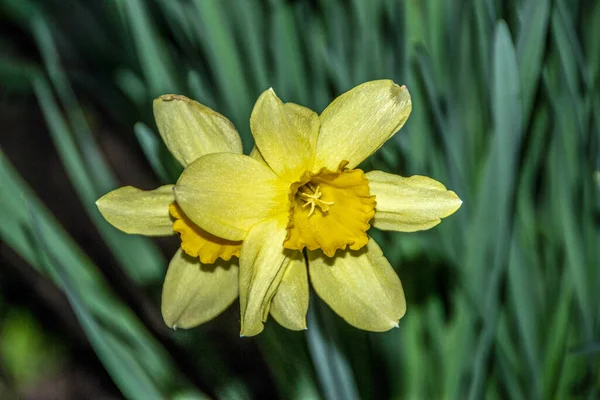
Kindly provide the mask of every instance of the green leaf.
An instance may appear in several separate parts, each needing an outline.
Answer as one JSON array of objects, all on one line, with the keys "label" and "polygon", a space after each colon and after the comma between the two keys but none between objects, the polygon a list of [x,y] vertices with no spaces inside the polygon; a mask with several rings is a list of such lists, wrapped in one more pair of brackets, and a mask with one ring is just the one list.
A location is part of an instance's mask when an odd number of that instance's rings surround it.
[{"label": "green leaf", "polygon": [[274,50],[275,68],[277,78],[276,82],[271,82],[276,92],[281,94],[281,96],[285,102],[290,102],[293,97],[298,104],[307,104],[308,100],[308,87],[306,78],[306,73],[303,67],[303,58],[299,46],[296,26],[291,8],[284,2],[278,1],[272,17],[272,29],[273,33],[272,37]]},{"label": "green leaf", "polygon": [[[322,309],[324,306],[317,297],[313,295],[311,300],[307,317],[307,324],[308,328],[306,334],[310,353],[318,375],[317,375],[326,399],[330,400],[342,398],[351,400],[359,398],[358,391],[352,375],[352,371],[345,356],[341,351],[339,347],[339,337],[335,337],[333,324],[331,320],[331,313],[324,314]],[[315,309],[319,306],[319,310]]]},{"label": "green leaf", "polygon": [[[519,88],[519,76],[516,55],[506,23],[502,21],[497,24],[494,41],[493,62],[492,105],[494,132],[479,191],[477,207],[470,238],[479,238],[477,246],[471,246],[467,255],[467,267],[472,277],[470,281],[470,289],[478,303],[484,322],[483,331],[475,348],[474,357],[473,376],[469,392],[469,399],[482,398],[485,378],[485,366],[490,353],[499,314],[498,293],[506,265],[512,227],[512,211],[518,162],[518,155],[521,144],[521,108]],[[491,271],[486,271],[485,265],[491,267]]]},{"label": "green leaf", "polygon": [[0,226],[0,238],[18,253],[27,262],[54,281],[65,293],[92,345],[108,372],[124,395],[129,398],[164,398],[175,379],[172,362],[165,351],[148,332],[129,308],[122,304],[109,288],[97,269],[39,201],[0,152],[0,180],[3,184],[3,189],[0,193],[0,216],[3,222]]},{"label": "green leaf", "polygon": [[542,65],[542,59],[545,48],[544,44],[547,33],[550,10],[549,0],[529,0],[525,6],[524,15],[516,46],[520,77],[523,109],[523,114],[525,119],[529,118],[536,90],[539,84]]},{"label": "green leaf", "polygon": [[153,170],[162,183],[166,184],[174,182],[170,178],[164,165],[161,159],[161,154],[164,154],[165,147],[157,135],[146,125],[143,123],[139,122],[134,125],[134,131],[137,139],[145,155]]},{"label": "green leaf", "polygon": [[[99,184],[95,178],[99,171],[92,175],[89,163],[90,157],[101,157],[100,153],[93,143],[89,145],[88,152],[83,153],[74,141],[69,128],[59,110],[47,82],[40,76],[33,83],[35,93],[49,128],[51,136],[71,181],[75,187],[86,211],[116,255],[131,276],[140,282],[156,281],[161,277],[166,267],[166,263],[157,248],[144,238],[133,236],[128,236],[118,231],[107,223],[102,217],[96,208],[95,201],[106,193],[97,187],[106,187],[106,182]],[[106,172],[105,179],[112,181],[112,175],[102,161],[102,169]]]},{"label": "green leaf", "polygon": [[[256,98],[250,91],[247,82],[243,79],[244,73],[243,64],[232,34],[228,26],[226,17],[223,12],[221,2],[213,0],[194,0],[194,4],[198,20],[196,37],[206,52],[207,61],[212,69],[219,72],[216,75],[216,82],[220,95],[227,106],[228,112],[224,113],[232,120],[241,133],[247,132],[248,118],[251,108],[250,98]],[[244,149],[247,154],[251,150],[252,144],[248,140],[244,140]]]},{"label": "green leaf", "polygon": [[150,94],[153,98],[163,94],[180,92],[178,84],[174,81],[173,77],[175,76],[173,67],[170,63],[170,59],[168,55],[168,51],[163,42],[161,37],[155,31],[155,24],[150,15],[147,8],[146,3],[139,0],[119,0],[118,4],[126,20],[132,36],[139,61],[145,79],[148,85]]}]

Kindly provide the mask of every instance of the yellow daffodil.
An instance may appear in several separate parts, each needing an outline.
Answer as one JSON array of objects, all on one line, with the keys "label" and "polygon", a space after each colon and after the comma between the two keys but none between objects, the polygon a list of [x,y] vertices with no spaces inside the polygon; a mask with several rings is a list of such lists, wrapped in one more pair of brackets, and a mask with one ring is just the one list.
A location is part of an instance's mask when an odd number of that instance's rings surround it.
[{"label": "yellow daffodil", "polygon": [[379,229],[409,232],[431,228],[460,207],[461,200],[437,181],[423,176],[402,177],[380,171],[365,173],[355,167],[380,147],[405,124],[411,110],[411,98],[406,88],[388,80],[364,83],[339,96],[319,115],[307,108],[291,103],[282,103],[272,89],[265,91],[256,102],[249,122],[257,146],[250,157],[232,152],[207,154],[188,164],[175,187],[175,198],[178,206],[193,223],[212,235],[232,241],[242,241],[240,259],[239,288],[241,312],[241,335],[248,336],[260,333],[269,313],[284,327],[295,330],[304,329],[309,295],[308,276],[317,294],[339,315],[352,325],[369,331],[384,331],[396,326],[405,312],[405,300],[400,280],[378,246],[366,233],[371,225]]},{"label": "yellow daffodil", "polygon": [[[241,242],[222,239],[200,228],[190,220],[176,203],[172,185],[166,185],[150,191],[145,191],[129,186],[112,191],[98,200],[97,205],[104,218],[115,227],[127,233],[151,236],[165,236],[180,233],[181,246],[170,262],[163,287],[161,313],[167,325],[173,328],[190,328],[214,318],[228,307],[238,297],[238,265],[236,257],[240,254]],[[161,137],[172,154],[184,167],[204,155],[223,152],[242,153],[241,140],[235,128],[228,119],[208,108],[183,96],[165,95],[154,100],[154,113]]]}]

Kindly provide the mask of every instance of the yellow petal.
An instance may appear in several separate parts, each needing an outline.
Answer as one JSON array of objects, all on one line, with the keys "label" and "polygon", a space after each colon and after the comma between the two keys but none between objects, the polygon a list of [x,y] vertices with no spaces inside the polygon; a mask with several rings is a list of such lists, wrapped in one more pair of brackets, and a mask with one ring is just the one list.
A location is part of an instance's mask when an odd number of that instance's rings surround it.
[{"label": "yellow petal", "polygon": [[340,316],[350,324],[360,329],[379,332],[388,330],[397,326],[398,320],[405,314],[406,306],[402,285],[398,277],[374,240],[370,239],[368,245],[357,251],[347,250],[331,258],[325,257],[321,251],[312,251],[308,253],[310,280],[317,294]]},{"label": "yellow petal", "polygon": [[292,251],[283,248],[282,243],[286,235],[287,215],[283,215],[263,221],[252,227],[243,243],[241,252],[240,261],[239,291],[240,295],[241,329],[241,336],[255,336],[263,330],[263,323],[268,317],[271,301],[288,266],[295,259]]},{"label": "yellow petal", "polygon": [[250,118],[251,131],[262,156],[277,175],[289,182],[293,182],[299,179],[303,173],[311,168],[319,129],[319,118],[317,114],[309,109],[292,103],[282,103],[273,90],[269,89],[262,93],[255,105]]},{"label": "yellow petal", "polygon": [[187,255],[179,248],[169,265],[163,287],[161,311],[165,322],[170,328],[192,328],[214,318],[224,311],[238,296],[238,268],[237,263],[221,260],[211,265],[202,264],[198,260]]},{"label": "yellow petal", "polygon": [[257,147],[256,148],[256,144],[252,149],[249,155],[252,158],[264,164],[267,164]]},{"label": "yellow petal", "polygon": [[296,252],[295,257],[288,266],[285,272],[271,303],[270,313],[279,324],[290,330],[301,330],[306,329],[306,315],[309,303],[309,294],[307,268],[302,253]]},{"label": "yellow petal", "polygon": [[454,192],[447,190],[444,185],[430,178],[423,176],[404,177],[379,171],[372,171],[366,174],[372,194],[376,196],[376,203],[375,215],[371,225],[379,229],[410,232],[428,229],[440,223],[441,219],[451,215],[461,206],[462,202]]},{"label": "yellow petal", "polygon": [[217,237],[207,232],[193,223],[183,212],[176,203],[172,203],[169,207],[170,214],[176,220],[173,224],[173,231],[180,233],[181,243],[181,249],[190,256],[195,257],[199,257],[200,261],[205,264],[212,264],[219,258],[228,261],[234,256],[239,257],[242,241],[231,241]]},{"label": "yellow petal", "polygon": [[283,246],[290,249],[302,250],[306,247],[310,250],[321,249],[328,256],[333,256],[338,249],[345,249],[348,245],[351,250],[357,250],[367,244],[368,238],[366,232],[370,227],[369,222],[374,215],[375,199],[369,192],[369,184],[362,170],[343,170],[343,163],[341,168],[334,172],[323,169],[317,174],[308,173],[304,180],[292,185],[291,197],[293,201],[288,228],[288,235]]},{"label": "yellow petal", "polygon": [[153,236],[167,236],[173,234],[172,225],[173,221],[169,214],[169,206],[174,200],[173,185],[166,185],[150,191],[145,191],[129,186],[120,188],[108,193],[99,199],[96,204],[100,212],[107,221],[115,227],[126,233]]},{"label": "yellow petal", "polygon": [[343,159],[349,161],[348,168],[353,168],[378,149],[404,125],[412,109],[411,100],[409,93],[405,86],[399,86],[390,80],[379,80],[364,83],[337,97],[320,115],[321,127],[318,139],[314,165],[316,169],[323,167],[334,170]]},{"label": "yellow petal", "polygon": [[233,124],[224,116],[201,104],[184,96],[170,94],[161,96],[154,100],[154,113],[157,125],[162,138],[171,153],[182,165],[186,166],[205,154],[224,152],[242,153],[242,145],[241,140]]},{"label": "yellow petal", "polygon": [[247,156],[229,153],[218,153],[204,156],[188,166],[184,171],[175,188],[175,194],[178,205],[195,224],[216,236],[230,240],[243,240],[249,228],[260,221],[289,210],[288,192],[290,187],[279,179],[269,167]]}]

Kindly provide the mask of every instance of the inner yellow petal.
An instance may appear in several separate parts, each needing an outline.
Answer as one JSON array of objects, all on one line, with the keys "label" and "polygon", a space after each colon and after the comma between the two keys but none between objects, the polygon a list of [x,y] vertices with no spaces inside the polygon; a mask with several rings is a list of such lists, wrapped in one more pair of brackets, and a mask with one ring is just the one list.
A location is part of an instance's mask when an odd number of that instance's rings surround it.
[{"label": "inner yellow petal", "polygon": [[345,249],[348,245],[351,250],[357,250],[367,244],[368,240],[366,232],[370,227],[369,221],[374,217],[375,196],[371,196],[368,182],[363,171],[358,169],[350,170],[343,170],[347,162],[342,162],[336,172],[323,168],[317,173],[306,172],[301,181],[292,184],[290,192],[291,207],[287,238],[284,243],[284,248],[302,250],[306,247],[310,250],[321,249],[327,256],[332,257],[337,249]]},{"label": "inner yellow petal", "polygon": [[175,220],[172,227],[174,231],[180,233],[181,243],[181,248],[184,252],[193,257],[198,257],[203,264],[213,264],[219,257],[226,261],[233,256],[239,257],[242,241],[232,241],[220,238],[202,229],[196,225],[187,217],[176,203],[172,203],[169,207],[169,211],[171,215]]}]

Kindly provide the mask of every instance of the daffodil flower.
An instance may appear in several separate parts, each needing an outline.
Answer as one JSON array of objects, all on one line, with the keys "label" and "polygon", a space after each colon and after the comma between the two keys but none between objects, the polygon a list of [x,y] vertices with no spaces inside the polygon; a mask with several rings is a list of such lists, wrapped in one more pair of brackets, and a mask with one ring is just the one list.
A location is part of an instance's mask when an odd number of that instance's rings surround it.
[{"label": "daffodil flower", "polygon": [[[166,185],[150,191],[145,191],[129,186],[112,191],[98,200],[97,205],[104,218],[115,227],[127,233],[151,236],[165,236],[180,233],[181,246],[170,262],[163,287],[161,311],[166,324],[173,328],[191,328],[214,318],[227,308],[238,297],[238,265],[236,257],[240,255],[241,242],[222,239],[200,228],[189,219],[176,203],[172,185]],[[183,96],[165,95],[154,100],[154,113],[161,137],[174,157],[185,167],[204,155],[223,152],[242,153],[242,145],[239,135],[229,120],[209,108]]]},{"label": "daffodil flower", "polygon": [[304,329],[309,295],[309,279],[316,293],[339,315],[353,326],[369,331],[385,331],[397,325],[406,308],[401,282],[379,247],[366,233],[371,224],[378,229],[410,232],[431,228],[460,207],[461,200],[439,182],[423,176],[402,177],[380,171],[365,173],[355,167],[379,148],[403,126],[411,111],[411,99],[407,89],[389,80],[381,80],[364,83],[339,96],[319,115],[309,109],[293,103],[283,103],[270,88],[257,99],[249,123],[257,146],[250,157],[229,152],[208,154],[187,165],[175,187],[175,201],[191,221],[212,235],[232,241],[242,241],[240,258],[239,289],[241,313],[241,336],[251,336],[260,333],[269,314],[285,327],[296,330]]}]

